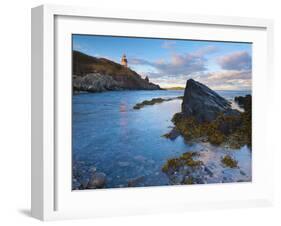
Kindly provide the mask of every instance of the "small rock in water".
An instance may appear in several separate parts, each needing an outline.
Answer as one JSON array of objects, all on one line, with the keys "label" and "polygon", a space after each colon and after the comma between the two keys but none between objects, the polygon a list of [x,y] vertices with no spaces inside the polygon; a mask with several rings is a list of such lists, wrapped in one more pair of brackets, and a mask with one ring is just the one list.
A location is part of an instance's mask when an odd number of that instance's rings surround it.
[{"label": "small rock in water", "polygon": [[129,180],[128,181],[128,187],[135,187],[136,186],[144,180],[144,176],[140,176],[142,177],[133,178]]},{"label": "small rock in water", "polygon": [[182,183],[184,179],[184,175],[176,173],[174,173],[174,174],[170,176],[170,183],[174,185],[177,185],[182,184]]},{"label": "small rock in water", "polygon": [[105,186],[106,182],[106,174],[105,174],[101,172],[97,172],[95,173],[94,173],[89,182],[87,186],[87,188],[92,189],[99,188],[103,188]]},{"label": "small rock in water", "polygon": [[96,170],[96,166],[95,168],[94,166],[90,168],[89,171],[91,173],[95,173],[97,169]]},{"label": "small rock in water", "polygon": [[76,179],[73,179],[72,182],[72,189],[74,190],[78,190],[81,185]]},{"label": "small rock in water", "polygon": [[89,179],[84,179],[80,182],[83,189],[87,188],[89,181]]},{"label": "small rock in water", "polygon": [[171,140],[175,140],[180,134],[177,129],[173,128],[169,133],[162,135],[162,136],[167,138]]},{"label": "small rock in water", "polygon": [[241,170],[240,170],[240,174],[244,176],[247,174],[243,171]]},{"label": "small rock in water", "polygon": [[194,179],[190,176],[186,176],[183,181],[183,184],[193,184],[194,183]]},{"label": "small rock in water", "polygon": [[213,172],[206,166],[205,167],[205,171],[212,177],[213,176]]}]

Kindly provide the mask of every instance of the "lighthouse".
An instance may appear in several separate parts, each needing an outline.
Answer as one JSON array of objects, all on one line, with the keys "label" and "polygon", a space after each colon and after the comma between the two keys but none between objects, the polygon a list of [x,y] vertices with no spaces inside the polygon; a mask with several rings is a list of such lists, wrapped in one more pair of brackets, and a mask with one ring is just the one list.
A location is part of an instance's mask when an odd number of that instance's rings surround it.
[{"label": "lighthouse", "polygon": [[125,54],[124,53],[121,59],[121,65],[126,66],[124,67],[128,67],[128,62]]}]

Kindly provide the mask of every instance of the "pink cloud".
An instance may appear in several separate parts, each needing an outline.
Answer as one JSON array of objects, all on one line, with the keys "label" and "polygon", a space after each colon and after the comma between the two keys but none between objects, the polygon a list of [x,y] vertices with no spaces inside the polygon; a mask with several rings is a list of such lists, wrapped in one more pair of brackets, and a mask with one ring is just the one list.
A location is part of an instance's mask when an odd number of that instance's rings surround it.
[{"label": "pink cloud", "polygon": [[230,54],[220,57],[217,60],[218,64],[220,65],[222,69],[229,70],[251,70],[252,66],[252,59],[250,55],[245,51],[237,51],[239,52],[234,52]]}]

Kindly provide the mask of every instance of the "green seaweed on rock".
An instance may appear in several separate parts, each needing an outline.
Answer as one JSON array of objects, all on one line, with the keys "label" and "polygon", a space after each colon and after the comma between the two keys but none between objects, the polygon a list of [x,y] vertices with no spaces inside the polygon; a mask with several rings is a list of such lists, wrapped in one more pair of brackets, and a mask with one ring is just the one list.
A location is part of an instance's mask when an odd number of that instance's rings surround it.
[{"label": "green seaweed on rock", "polygon": [[226,167],[234,168],[237,168],[238,167],[238,163],[237,160],[233,159],[230,155],[227,155],[225,156],[221,159],[221,161]]},{"label": "green seaweed on rock", "polygon": [[185,166],[194,167],[200,166],[202,163],[202,161],[198,160],[194,160],[194,157],[198,156],[200,154],[196,152],[185,152],[187,153],[183,153],[180,157],[176,158],[168,159],[166,163],[163,165],[162,170],[164,173],[168,173],[170,171],[175,172],[173,171],[178,171],[180,168]]},{"label": "green seaweed on rock", "polygon": [[194,140],[203,139],[209,142],[214,145],[219,145],[224,144],[232,148],[239,148],[245,145],[251,147],[252,133],[251,104],[247,96],[247,102],[246,100],[243,106],[246,112],[239,113],[234,115],[228,115],[221,113],[217,118],[210,122],[203,122],[199,123],[194,117],[187,117],[182,113],[177,113],[173,116],[172,121],[179,132],[184,138],[185,140],[189,142]]},{"label": "green seaweed on rock", "polygon": [[142,102],[136,104],[133,108],[133,109],[138,110],[146,106],[151,105],[157,104],[168,101],[179,99],[183,99],[183,97],[182,96],[178,96],[178,97],[164,98],[154,98],[150,100],[145,100]]}]

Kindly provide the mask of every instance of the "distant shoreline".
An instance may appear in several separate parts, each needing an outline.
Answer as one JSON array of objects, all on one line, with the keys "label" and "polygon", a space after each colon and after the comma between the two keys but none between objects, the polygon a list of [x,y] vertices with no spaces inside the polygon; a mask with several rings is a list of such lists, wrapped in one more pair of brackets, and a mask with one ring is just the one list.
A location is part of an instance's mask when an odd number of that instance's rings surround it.
[{"label": "distant shoreline", "polygon": [[186,88],[182,87],[173,87],[165,88],[161,87],[162,89],[169,90],[183,90]]}]

